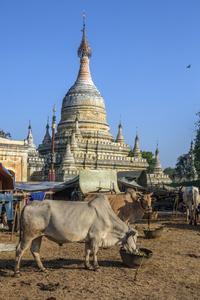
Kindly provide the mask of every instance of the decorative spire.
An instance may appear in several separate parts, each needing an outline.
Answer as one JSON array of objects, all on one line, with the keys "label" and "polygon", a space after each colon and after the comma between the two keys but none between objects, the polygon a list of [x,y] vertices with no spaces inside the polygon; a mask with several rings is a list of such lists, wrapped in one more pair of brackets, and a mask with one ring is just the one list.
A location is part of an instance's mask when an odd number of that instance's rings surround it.
[{"label": "decorative spire", "polygon": [[79,58],[84,58],[82,57],[87,56],[89,58],[91,57],[92,53],[92,51],[87,41],[87,39],[85,33],[85,18],[86,16],[83,11],[83,27],[82,31],[83,33],[82,40],[77,52]]},{"label": "decorative spire", "polygon": [[118,132],[116,140],[117,143],[125,143],[122,132],[122,129],[121,120],[120,120]]},{"label": "decorative spire", "polygon": [[78,148],[76,140],[75,132],[73,129],[71,139],[71,149],[74,153],[74,151],[78,151]]},{"label": "decorative spire", "polygon": [[75,133],[76,137],[80,137],[81,136],[81,132],[79,128],[78,122],[78,118],[76,114],[75,125]]},{"label": "decorative spire", "polygon": [[55,103],[53,109],[52,123],[52,129],[55,129],[56,125],[56,120],[55,111],[56,113]]},{"label": "decorative spire", "polygon": [[142,156],[141,155],[141,151],[139,145],[139,140],[137,132],[137,131],[136,129],[136,133],[135,144],[133,150],[133,154],[131,155],[135,158],[141,158]]},{"label": "decorative spire", "polygon": [[192,139],[191,144],[190,150],[191,152],[194,151],[194,146],[193,141]]},{"label": "decorative spire", "polygon": [[80,66],[79,73],[77,78],[76,83],[81,83],[87,84],[94,85],[94,84],[91,77],[89,66],[89,58],[91,57],[92,53],[92,51],[87,41],[85,33],[85,16],[83,13],[83,31],[82,29],[83,35],[82,40],[77,52],[80,59]]},{"label": "decorative spire", "polygon": [[46,128],[46,134],[45,135],[42,143],[45,144],[49,143],[50,141],[51,143],[51,137],[49,133],[49,116],[48,118]]},{"label": "decorative spire", "polygon": [[150,171],[154,174],[163,174],[163,172],[161,164],[159,160],[159,155],[158,144],[158,140],[157,142],[157,147],[155,153],[155,160],[153,164],[152,165],[152,171]]},{"label": "decorative spire", "polygon": [[64,169],[76,170],[77,168],[76,169],[74,158],[71,152],[69,138],[67,141],[66,150],[62,160],[62,165]]},{"label": "decorative spire", "polygon": [[32,131],[30,121],[29,119],[28,135],[27,138],[28,145],[33,148],[37,148],[36,147],[33,141]]}]

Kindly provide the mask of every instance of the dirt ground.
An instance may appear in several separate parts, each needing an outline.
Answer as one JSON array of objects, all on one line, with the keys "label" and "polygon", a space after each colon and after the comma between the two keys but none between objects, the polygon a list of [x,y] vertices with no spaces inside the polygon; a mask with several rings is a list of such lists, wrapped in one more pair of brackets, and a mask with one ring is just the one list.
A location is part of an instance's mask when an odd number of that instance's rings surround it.
[{"label": "dirt ground", "polygon": [[[200,299],[200,223],[196,226],[187,225],[184,218],[180,216],[177,218],[167,216],[163,216],[151,222],[151,227],[165,226],[161,238],[147,240],[144,235],[143,231],[147,226],[147,220],[143,220],[138,224],[136,224],[139,234],[137,246],[149,249],[153,252],[153,256],[149,260],[148,265],[142,267],[138,270],[136,282],[134,277],[137,270],[125,266],[122,261],[119,252],[120,247],[116,246],[106,249],[99,250],[98,257],[101,272],[96,272],[92,270],[86,270],[84,267],[84,243],[78,243],[66,244],[61,247],[45,238],[43,240],[41,248],[41,257],[45,267],[48,269],[48,273],[42,273],[36,268],[36,264],[29,250],[26,251],[22,259],[21,268],[21,274],[20,278],[12,277],[15,253],[14,251],[6,252],[0,252],[0,300],[15,299],[35,299],[40,300],[49,299],[120,299],[177,299],[193,299]],[[10,233],[0,231],[0,243],[10,243]],[[15,234],[13,243],[17,243],[19,236]]]}]

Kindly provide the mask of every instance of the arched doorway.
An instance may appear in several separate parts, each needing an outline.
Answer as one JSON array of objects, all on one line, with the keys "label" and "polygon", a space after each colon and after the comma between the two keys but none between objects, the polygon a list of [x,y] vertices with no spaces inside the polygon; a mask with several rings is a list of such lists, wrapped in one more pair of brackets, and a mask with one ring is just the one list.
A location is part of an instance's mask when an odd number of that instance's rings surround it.
[{"label": "arched doorway", "polygon": [[13,177],[14,181],[15,179],[15,172],[12,170],[7,169]]}]

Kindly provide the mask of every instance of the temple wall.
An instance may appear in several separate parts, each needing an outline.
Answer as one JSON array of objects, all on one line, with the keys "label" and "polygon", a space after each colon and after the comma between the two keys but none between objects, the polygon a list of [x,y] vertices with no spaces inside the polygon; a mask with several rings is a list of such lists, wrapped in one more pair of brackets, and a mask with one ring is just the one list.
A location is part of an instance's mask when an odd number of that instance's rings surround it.
[{"label": "temple wall", "polygon": [[20,155],[16,153],[13,153],[16,151],[12,151],[12,153],[5,155],[6,154],[1,154],[2,150],[1,152],[2,149],[0,149],[0,161],[5,168],[9,171],[11,171],[11,172],[14,177],[15,181],[19,181],[26,182],[27,180],[27,153],[23,153]]}]

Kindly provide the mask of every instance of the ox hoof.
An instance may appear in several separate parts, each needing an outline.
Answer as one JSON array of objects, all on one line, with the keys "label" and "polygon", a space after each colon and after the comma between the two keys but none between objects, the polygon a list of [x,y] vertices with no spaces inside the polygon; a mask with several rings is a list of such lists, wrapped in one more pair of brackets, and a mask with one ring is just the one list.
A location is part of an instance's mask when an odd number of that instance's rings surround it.
[{"label": "ox hoof", "polygon": [[87,267],[86,265],[85,268],[85,269],[90,270],[94,269],[92,267],[92,266]]},{"label": "ox hoof", "polygon": [[47,273],[49,271],[45,268],[39,270],[42,272]]},{"label": "ox hoof", "polygon": [[85,268],[85,269],[90,270],[92,269],[92,266],[89,264],[84,264]]},{"label": "ox hoof", "polygon": [[95,272],[101,272],[101,269],[99,268],[94,269]]},{"label": "ox hoof", "polygon": [[20,272],[16,272],[18,273],[14,273],[12,276],[16,278],[19,278],[20,276]]}]

